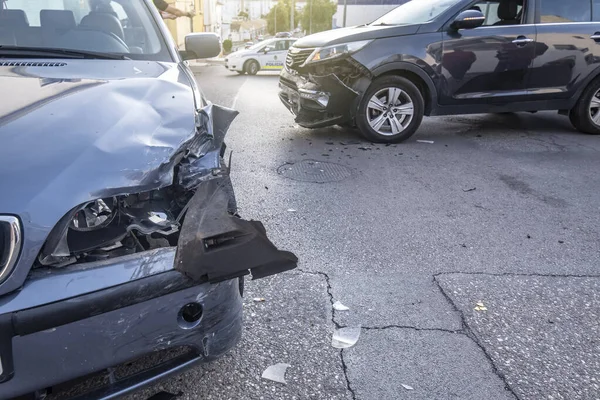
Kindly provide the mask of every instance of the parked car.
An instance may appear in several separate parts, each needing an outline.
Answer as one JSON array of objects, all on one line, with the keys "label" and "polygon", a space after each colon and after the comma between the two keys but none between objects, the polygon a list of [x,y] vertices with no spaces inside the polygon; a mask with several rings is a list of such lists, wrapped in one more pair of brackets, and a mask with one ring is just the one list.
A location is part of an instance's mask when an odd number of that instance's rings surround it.
[{"label": "parked car", "polygon": [[247,49],[235,52],[229,55],[225,60],[225,66],[228,70],[237,72],[239,74],[247,73],[250,75],[255,75],[261,70],[282,70],[289,47],[293,44],[296,39],[269,39],[252,46]]},{"label": "parked car", "polygon": [[288,38],[292,37],[292,34],[289,32],[278,32],[277,34],[276,32],[275,38]]},{"label": "parked car", "polygon": [[380,142],[400,142],[414,134],[420,126],[423,116],[553,110],[568,116],[575,127],[585,133],[600,134],[600,5],[586,0],[574,0],[567,2],[556,0],[413,0],[398,7],[370,24],[318,33],[298,40],[290,50],[280,78],[280,97],[284,105],[293,112],[299,125],[311,128],[340,124],[357,126],[362,134],[370,140]]},{"label": "parked car", "polygon": [[259,40],[257,41],[262,41],[264,40],[264,36],[262,35],[258,35],[257,39]]},{"label": "parked car", "polygon": [[244,49],[248,49],[254,45],[254,43],[250,41],[248,42],[246,42],[244,46]]},{"label": "parked car", "polygon": [[88,2],[54,2],[51,9],[43,9],[47,2],[9,1],[0,12],[0,92],[6,94],[0,106],[0,340],[0,399],[29,395],[40,399],[81,377],[105,375],[80,398],[115,398],[165,376],[222,356],[237,343],[241,335],[243,278],[251,272],[254,280],[296,267],[296,256],[277,249],[268,239],[261,222],[244,220],[237,214],[235,197],[224,158],[225,152],[224,135],[237,112],[209,103],[183,60],[212,57],[221,52],[217,35],[208,32],[186,35],[185,50],[179,53],[151,0],[115,0],[127,14],[130,26],[124,29],[113,13],[87,8]]}]

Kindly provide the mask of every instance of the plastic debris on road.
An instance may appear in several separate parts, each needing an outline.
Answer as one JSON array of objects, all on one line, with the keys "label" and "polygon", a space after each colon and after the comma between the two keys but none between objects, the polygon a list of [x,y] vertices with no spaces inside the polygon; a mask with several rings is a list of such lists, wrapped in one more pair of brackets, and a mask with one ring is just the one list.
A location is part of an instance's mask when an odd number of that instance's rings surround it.
[{"label": "plastic debris on road", "polygon": [[285,378],[285,374],[287,370],[292,365],[284,363],[279,363],[268,367],[262,374],[262,378],[265,379],[284,384],[286,384]]},{"label": "plastic debris on road", "polygon": [[473,309],[476,311],[486,311],[488,310],[482,301],[476,303],[476,307]]},{"label": "plastic debris on road", "polygon": [[463,192],[471,192],[476,190],[475,186],[474,188],[464,189],[463,188]]},{"label": "plastic debris on road", "polygon": [[253,301],[256,302],[265,302],[265,298],[260,298],[256,297],[258,298],[253,298]]},{"label": "plastic debris on road", "polygon": [[412,386],[404,384],[401,384],[402,387],[407,390],[414,390],[414,388]]},{"label": "plastic debris on road", "polygon": [[417,140],[417,142],[422,143],[434,144],[434,141],[426,140]]},{"label": "plastic debris on road", "polygon": [[290,212],[295,212],[298,210],[294,209],[291,208],[286,211]]},{"label": "plastic debris on road", "polygon": [[360,336],[361,331],[361,327],[348,327],[344,328],[338,329],[333,333],[332,340],[332,347],[340,349],[350,348],[354,346],[357,342]]},{"label": "plastic debris on road", "polygon": [[333,304],[333,308],[338,311],[348,311],[349,309],[350,308],[344,305],[339,301],[337,301]]}]

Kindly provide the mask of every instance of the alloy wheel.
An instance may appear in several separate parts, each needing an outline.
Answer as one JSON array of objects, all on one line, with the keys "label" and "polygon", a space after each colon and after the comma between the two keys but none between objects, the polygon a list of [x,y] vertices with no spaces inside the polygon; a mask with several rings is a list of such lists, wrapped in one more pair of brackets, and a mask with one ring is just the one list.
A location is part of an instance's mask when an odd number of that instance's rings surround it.
[{"label": "alloy wheel", "polygon": [[594,124],[600,126],[600,90],[598,90],[591,99],[589,107],[590,118]]},{"label": "alloy wheel", "polygon": [[[369,125],[379,134],[385,136],[392,136],[397,135],[404,131],[410,124],[413,118],[414,110],[413,102],[408,93],[396,87],[387,87],[378,91],[372,96],[367,105],[367,117]],[[597,98],[599,106],[600,107],[600,98]]]}]

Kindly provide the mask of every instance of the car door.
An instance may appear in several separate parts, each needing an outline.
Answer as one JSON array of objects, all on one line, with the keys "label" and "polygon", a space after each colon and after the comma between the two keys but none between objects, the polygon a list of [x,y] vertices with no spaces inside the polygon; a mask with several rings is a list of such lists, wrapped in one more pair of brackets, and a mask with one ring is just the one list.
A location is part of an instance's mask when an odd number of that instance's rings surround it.
[{"label": "car door", "polygon": [[269,58],[267,64],[265,64],[265,69],[270,70],[279,70],[283,68],[283,64],[287,53],[287,45],[288,39],[277,40],[277,41],[271,45],[273,48],[268,54]]},{"label": "car door", "polygon": [[487,18],[479,28],[458,30],[444,29],[440,65],[441,83],[438,95],[440,104],[456,106],[480,103],[486,98],[488,102],[503,104],[521,99],[526,93],[526,83],[535,53],[535,25],[527,23],[530,17],[528,13],[534,8],[523,2],[536,0],[488,0],[471,2],[465,9],[476,9],[482,12]]},{"label": "car door", "polygon": [[538,54],[534,60],[531,75],[527,85],[535,100],[568,98],[574,95],[592,72],[600,66],[600,0],[568,0],[537,0],[538,11],[536,21]]}]

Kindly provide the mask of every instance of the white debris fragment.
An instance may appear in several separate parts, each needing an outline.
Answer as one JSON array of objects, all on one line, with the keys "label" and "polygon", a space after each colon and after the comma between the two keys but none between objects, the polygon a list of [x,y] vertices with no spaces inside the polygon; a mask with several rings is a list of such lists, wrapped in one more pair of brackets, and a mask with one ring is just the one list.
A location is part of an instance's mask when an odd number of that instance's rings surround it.
[{"label": "white debris fragment", "polygon": [[339,301],[337,301],[333,304],[333,308],[337,311],[348,311],[349,309],[350,308],[344,305]]},{"label": "white debris fragment", "polygon": [[434,144],[434,141],[426,140],[417,140],[417,142],[422,143]]},{"label": "white debris fragment", "polygon": [[265,298],[261,298],[257,297],[258,298],[253,298],[253,301],[256,302],[265,302]]},{"label": "white debris fragment", "polygon": [[415,389],[411,386],[405,384],[401,384],[402,387],[407,390],[413,390]]},{"label": "white debris fragment", "polygon": [[291,208],[286,211],[290,212],[297,212],[297,210],[295,209],[294,209]]},{"label": "white debris fragment", "polygon": [[268,367],[262,374],[262,378],[284,384],[286,384],[285,375],[287,368],[292,366],[289,364],[283,363],[279,363]]},{"label": "white debris fragment", "polygon": [[332,347],[340,349],[349,348],[353,347],[357,342],[360,336],[361,331],[361,327],[346,327],[334,331],[332,338]]}]

